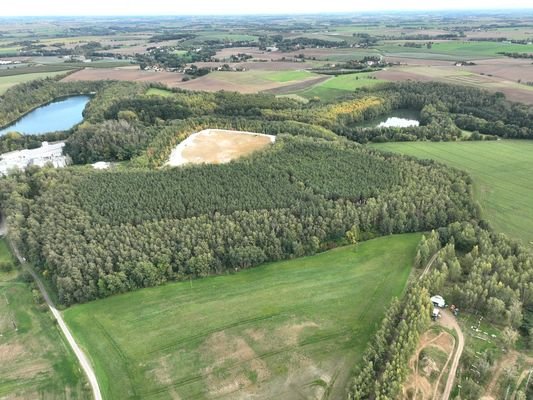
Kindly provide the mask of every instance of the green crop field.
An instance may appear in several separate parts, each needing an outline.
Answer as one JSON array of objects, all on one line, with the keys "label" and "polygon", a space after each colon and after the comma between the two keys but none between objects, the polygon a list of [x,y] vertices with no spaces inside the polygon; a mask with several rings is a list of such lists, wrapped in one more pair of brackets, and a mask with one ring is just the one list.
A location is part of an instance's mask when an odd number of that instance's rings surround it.
[{"label": "green crop field", "polygon": [[521,239],[526,243],[531,243],[533,239],[533,171],[533,141],[501,140],[502,141],[439,143],[420,142],[412,143],[385,143],[374,146],[384,150],[399,152],[417,157],[436,160],[466,171],[473,177],[475,185],[475,194],[483,209],[483,217],[489,220],[497,231],[503,232],[513,237]]},{"label": "green crop field", "polygon": [[[37,305],[27,284],[20,280],[19,271],[14,269],[10,272],[0,271],[0,398],[13,398],[30,399],[34,398],[49,399],[67,398],[72,399],[90,399],[91,393],[84,387],[84,379],[75,358],[63,340],[49,313],[44,311],[44,306]],[[12,259],[4,239],[0,241],[0,261],[4,262]]]},{"label": "green crop field", "polygon": [[435,42],[429,50],[426,46],[418,48],[400,46],[396,43],[388,42],[381,46],[377,47],[377,49],[388,55],[405,56],[422,56],[429,59],[435,58],[438,59],[444,58],[453,59],[477,59],[491,57],[502,57],[499,52],[533,53],[533,45],[524,45],[501,42],[481,42],[459,41],[455,41]]},{"label": "green crop field", "polygon": [[211,277],[189,282],[180,282],[120,295],[67,309],[63,314],[74,334],[91,358],[105,399],[151,398],[244,398],[260,392],[260,398],[320,398],[326,388],[335,383],[333,390],[342,390],[352,368],[361,356],[393,296],[401,295],[408,278],[420,234],[407,234],[379,238],[356,245],[339,248],[313,256],[268,264],[231,275]]},{"label": "green crop field", "polygon": [[359,88],[373,86],[385,82],[385,81],[378,79],[373,79],[373,73],[358,73],[356,74],[348,74],[335,76],[318,84],[306,89],[295,93],[305,98],[310,99],[314,97],[318,97],[323,100],[332,100],[338,97],[346,95],[348,92],[353,91]]},{"label": "green crop field", "polygon": [[174,96],[174,93],[172,91],[158,88],[149,88],[146,93],[148,95],[152,95],[150,96],[156,95],[154,96],[170,97]]},{"label": "green crop field", "polygon": [[23,74],[11,76],[4,76],[0,77],[0,95],[2,94],[11,87],[15,85],[33,80],[65,74],[68,71],[61,71],[57,72],[47,72],[37,73]]},{"label": "green crop field", "polygon": [[277,82],[284,82],[297,81],[312,77],[316,75],[304,70],[289,70],[283,71],[266,73],[265,70],[264,77],[265,79]]}]

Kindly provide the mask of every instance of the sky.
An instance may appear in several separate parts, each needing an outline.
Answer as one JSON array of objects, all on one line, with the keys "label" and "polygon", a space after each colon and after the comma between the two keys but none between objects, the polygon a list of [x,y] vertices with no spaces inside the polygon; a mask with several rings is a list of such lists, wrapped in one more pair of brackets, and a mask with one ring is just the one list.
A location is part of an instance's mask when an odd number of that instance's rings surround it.
[{"label": "sky", "polygon": [[303,0],[189,0],[80,0],[1,0],[0,16],[21,16],[118,15],[189,15],[200,14],[204,15],[225,14],[273,14],[296,13],[351,12],[383,11],[394,10],[439,10],[492,9],[533,8],[532,0],[508,0],[504,2],[500,0],[443,0],[431,1],[409,0],[381,0],[377,1],[359,0]]}]

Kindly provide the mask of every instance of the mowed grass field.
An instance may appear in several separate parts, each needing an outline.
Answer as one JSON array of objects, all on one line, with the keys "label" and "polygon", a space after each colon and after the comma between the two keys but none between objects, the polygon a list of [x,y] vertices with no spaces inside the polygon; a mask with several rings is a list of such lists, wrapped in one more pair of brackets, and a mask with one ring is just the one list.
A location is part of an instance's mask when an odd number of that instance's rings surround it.
[{"label": "mowed grass field", "polygon": [[[424,44],[421,48],[409,47],[404,47],[402,42],[395,43],[389,42],[380,46],[375,47],[385,55],[394,56],[392,55],[408,57],[434,59],[465,60],[471,60],[496,57],[504,57],[499,52],[533,53],[533,45],[525,45],[500,42],[455,41],[448,41],[433,43],[432,47],[428,49]],[[425,40],[419,43],[425,44]]]},{"label": "mowed grass field", "polygon": [[52,72],[32,73],[26,73],[18,75],[8,76],[0,76],[0,95],[4,93],[11,87],[16,85],[22,83],[28,82],[32,80],[46,78],[64,74],[69,71],[61,71]]},{"label": "mowed grass field", "polygon": [[379,238],[356,245],[339,248],[314,256],[267,264],[231,275],[210,277],[190,282],[180,282],[120,295],[67,309],[63,314],[76,337],[92,359],[105,399],[141,398],[146,399],[260,398],[284,399],[321,398],[329,390],[343,392],[350,371],[361,357],[371,336],[375,332],[392,297],[402,294],[410,272],[420,234],[406,234]]},{"label": "mowed grass field", "polygon": [[379,79],[374,79],[374,73],[358,73],[356,74],[349,74],[334,76],[327,80],[303,90],[294,93],[297,94],[307,99],[317,97],[323,100],[328,101],[344,96],[348,93],[354,91],[359,88],[366,87],[371,87],[386,81]]},{"label": "mowed grass field", "polygon": [[[20,280],[18,269],[10,272],[0,272],[0,399],[91,399],[91,392],[84,386],[85,379],[78,367],[76,359],[62,338],[50,314],[35,303],[28,285]],[[11,256],[4,240],[0,240],[0,261],[11,260]]]},{"label": "mowed grass field", "polygon": [[526,244],[533,243],[533,141],[502,140],[482,142],[454,142],[442,143],[424,142],[402,143],[388,143],[373,145],[379,149],[403,153],[420,158],[436,160],[466,171],[473,177],[476,196],[482,206],[484,218],[488,219],[496,230],[522,240]]}]

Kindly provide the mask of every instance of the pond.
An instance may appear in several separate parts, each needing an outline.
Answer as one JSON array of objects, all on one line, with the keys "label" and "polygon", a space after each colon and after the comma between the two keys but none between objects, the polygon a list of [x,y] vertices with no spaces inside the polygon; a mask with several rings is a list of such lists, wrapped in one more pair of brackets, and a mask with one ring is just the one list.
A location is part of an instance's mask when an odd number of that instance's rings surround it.
[{"label": "pond", "polygon": [[374,119],[366,121],[358,125],[358,127],[369,128],[407,127],[419,126],[419,121],[420,115],[418,111],[411,110],[407,109],[398,109]]},{"label": "pond", "polygon": [[89,101],[91,97],[84,95],[78,95],[59,100],[37,108],[22,117],[16,122],[0,131],[0,136],[5,135],[6,133],[14,131],[29,135],[43,134],[50,132],[67,130],[84,120],[82,113],[86,105]]}]

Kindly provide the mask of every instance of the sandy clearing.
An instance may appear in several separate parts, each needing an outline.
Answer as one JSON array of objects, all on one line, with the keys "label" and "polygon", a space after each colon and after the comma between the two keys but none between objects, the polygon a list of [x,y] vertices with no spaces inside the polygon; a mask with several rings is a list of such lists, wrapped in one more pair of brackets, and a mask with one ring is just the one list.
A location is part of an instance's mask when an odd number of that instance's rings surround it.
[{"label": "sandy clearing", "polygon": [[250,132],[213,129],[207,129],[191,135],[185,140],[178,144],[171,154],[167,165],[172,166],[178,166],[191,163],[192,164],[211,163],[215,164],[226,163],[236,158],[246,155],[263,148],[275,141],[276,136]]}]

